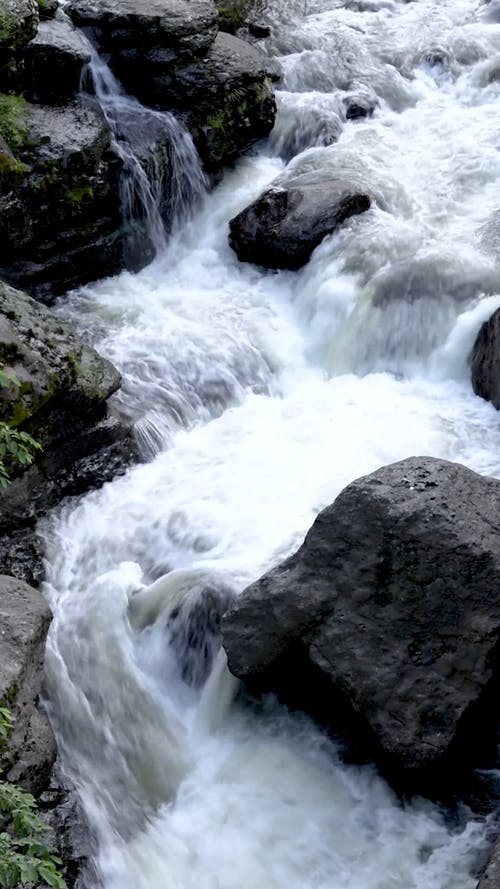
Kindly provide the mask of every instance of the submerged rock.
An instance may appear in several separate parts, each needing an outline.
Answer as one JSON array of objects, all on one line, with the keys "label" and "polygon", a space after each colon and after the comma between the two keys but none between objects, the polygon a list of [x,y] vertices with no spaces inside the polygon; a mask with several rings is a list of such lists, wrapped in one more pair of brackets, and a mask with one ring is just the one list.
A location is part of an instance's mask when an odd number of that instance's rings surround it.
[{"label": "submerged rock", "polygon": [[469,769],[495,755],[499,683],[500,600],[497,594],[500,581],[500,481],[479,476],[460,465],[430,458],[412,458],[383,468],[350,484],[318,517],[297,553],[250,587],[223,620],[223,638],[231,671],[255,690],[276,690],[286,701],[312,713],[335,732],[343,731],[375,760],[397,787],[428,794],[458,785]]},{"label": "submerged rock", "polygon": [[136,452],[130,431],[109,414],[106,400],[120,386],[120,376],[113,365],[83,343],[75,333],[51,314],[49,310],[23,293],[0,282],[0,361],[8,372],[14,373],[19,383],[0,389],[0,420],[31,434],[43,447],[34,465],[21,473],[14,465],[12,472],[17,474],[0,498],[0,568],[31,581],[41,579],[41,560],[34,537],[35,521],[64,496],[79,494],[108,480],[121,471],[135,458]]},{"label": "submerged rock", "polygon": [[268,268],[281,268],[296,269],[304,265],[324,237],[333,232],[350,216],[357,215],[369,209],[371,202],[370,196],[360,191],[354,184],[340,180],[327,179],[313,184],[292,183],[272,187],[230,221],[229,243],[240,260],[252,262]]},{"label": "submerged rock", "polygon": [[489,401],[498,409],[500,409],[500,308],[482,326],[474,344],[471,356],[471,376],[473,389],[476,394]]}]

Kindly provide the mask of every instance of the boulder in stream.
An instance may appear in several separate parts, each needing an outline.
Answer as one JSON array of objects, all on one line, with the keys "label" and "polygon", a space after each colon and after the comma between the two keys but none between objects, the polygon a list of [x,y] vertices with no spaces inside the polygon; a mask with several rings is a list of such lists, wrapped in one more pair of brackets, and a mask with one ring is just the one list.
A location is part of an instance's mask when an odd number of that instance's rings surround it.
[{"label": "boulder in stream", "polygon": [[500,677],[500,533],[500,481],[480,476],[459,464],[426,457],[406,459],[353,482],[318,517],[297,552],[246,590],[223,620],[223,639],[231,671],[256,691],[275,691],[290,705],[306,710],[336,733],[344,734],[367,757],[374,759],[397,788],[431,795],[457,786],[468,770],[495,755]]},{"label": "boulder in stream", "polygon": [[481,327],[473,347],[471,357],[471,376],[473,389],[476,394],[491,402],[496,408],[500,410],[500,308],[494,313]]},{"label": "boulder in stream", "polygon": [[334,179],[326,179],[318,182],[292,182],[272,186],[255,201],[230,221],[229,243],[240,259],[273,269],[298,269],[308,261],[313,251],[326,236],[332,233],[348,218],[368,210],[371,204],[371,196],[350,182]]}]

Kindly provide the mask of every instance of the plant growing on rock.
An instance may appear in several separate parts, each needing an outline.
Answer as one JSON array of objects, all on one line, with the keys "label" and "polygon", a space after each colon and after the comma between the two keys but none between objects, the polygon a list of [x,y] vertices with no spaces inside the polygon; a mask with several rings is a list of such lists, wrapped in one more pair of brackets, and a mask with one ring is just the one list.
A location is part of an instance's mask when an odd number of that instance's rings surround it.
[{"label": "plant growing on rock", "polygon": [[[0,779],[0,886],[5,887],[26,886],[41,882],[53,889],[68,889],[59,869],[61,862],[47,841],[48,827],[37,815],[35,797],[16,785]],[[12,727],[12,717],[8,709],[0,706],[0,749],[4,746]]]},{"label": "plant growing on rock", "polygon": [[[41,445],[28,433],[16,429],[5,422],[0,422],[0,488],[6,488],[10,482],[10,474],[14,465],[27,466],[33,462],[36,452],[41,450]],[[7,388],[12,385],[20,386],[19,381],[15,375],[6,371],[0,365],[0,388]],[[0,708],[0,725],[2,718],[2,712]],[[2,736],[0,729],[0,741]]]}]

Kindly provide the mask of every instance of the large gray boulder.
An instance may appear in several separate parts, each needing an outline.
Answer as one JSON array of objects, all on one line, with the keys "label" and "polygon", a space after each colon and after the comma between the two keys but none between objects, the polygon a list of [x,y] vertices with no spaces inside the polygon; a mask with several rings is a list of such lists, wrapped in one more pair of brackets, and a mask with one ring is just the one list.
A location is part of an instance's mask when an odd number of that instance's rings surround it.
[{"label": "large gray boulder", "polygon": [[398,787],[429,793],[458,782],[471,766],[495,751],[498,714],[500,622],[500,481],[480,476],[460,465],[426,457],[406,459],[353,482],[319,515],[298,552],[247,589],[223,621],[223,637],[231,671],[255,689],[278,691],[286,701],[311,712],[336,731],[348,730]]},{"label": "large gray boulder", "polygon": [[474,344],[471,356],[471,377],[473,389],[476,394],[491,402],[496,408],[500,410],[500,308],[482,326]]},{"label": "large gray boulder", "polygon": [[41,578],[41,560],[34,533],[36,520],[65,496],[79,494],[110,479],[137,456],[130,430],[124,427],[109,413],[107,399],[120,386],[120,375],[110,363],[81,341],[79,337],[44,306],[23,293],[0,282],[0,362],[7,372],[15,374],[19,384],[0,388],[0,420],[29,433],[41,444],[42,450],[33,466],[23,472],[14,464],[12,482],[0,496],[0,569],[33,581]]},{"label": "large gray boulder", "polygon": [[267,268],[279,268],[296,269],[304,265],[325,236],[332,233],[348,218],[368,210],[371,204],[371,196],[352,183],[331,178],[313,182],[293,181],[272,186],[255,201],[230,221],[229,243],[240,260],[252,262]]},{"label": "large gray boulder", "polygon": [[154,49],[163,51],[162,56],[165,64],[203,54],[214,40],[217,32],[217,11],[213,0],[71,0],[66,10],[78,26],[92,29],[93,35],[100,49],[111,54],[127,49],[148,53]]}]

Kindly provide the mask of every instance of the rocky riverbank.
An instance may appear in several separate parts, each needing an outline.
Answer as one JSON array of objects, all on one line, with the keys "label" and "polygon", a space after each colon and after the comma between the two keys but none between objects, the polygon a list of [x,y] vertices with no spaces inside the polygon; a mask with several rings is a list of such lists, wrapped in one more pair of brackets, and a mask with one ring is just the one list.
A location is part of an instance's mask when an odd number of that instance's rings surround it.
[{"label": "rocky riverbank", "polygon": [[[0,367],[7,381],[0,389],[0,421],[19,432],[29,434],[41,447],[28,469],[7,456],[10,484],[0,497],[0,605],[2,625],[0,644],[0,702],[10,707],[15,724],[2,764],[4,775],[34,793],[63,859],[63,871],[68,885],[96,886],[96,876],[89,871],[90,837],[75,797],[56,763],[55,739],[39,702],[43,677],[43,655],[50,613],[35,585],[43,578],[43,548],[36,531],[37,520],[67,496],[76,496],[113,478],[139,457],[131,429],[122,423],[108,400],[121,384],[118,372],[37,300],[50,304],[57,295],[80,284],[148,264],[154,253],[145,212],[127,219],[124,192],[126,154],[118,143],[126,137],[127,121],[115,129],[93,94],[89,67],[92,49],[88,39],[109,55],[113,69],[130,93],[154,109],[173,110],[190,131],[208,172],[214,174],[272,128],[276,108],[269,78],[276,76],[259,50],[236,37],[219,31],[217,9],[211,0],[158,0],[153,4],[72,2],[68,16],[51,0],[0,0]],[[138,168],[147,180],[152,165],[164,164],[160,210],[165,226],[170,225],[173,175],[168,127],[156,126],[147,147],[134,134]],[[70,20],[85,27],[86,37]],[[227,13],[236,30],[236,18]]]},{"label": "rocky riverbank", "polygon": [[[123,197],[120,186],[124,161],[105,115],[91,95],[81,96],[82,83],[91,94],[90,44],[68,17],[51,4],[36,5],[35,0],[4,0],[0,15],[0,236],[3,246],[0,262],[0,277],[46,301],[76,285],[116,273],[125,267],[135,270],[148,263],[154,254],[145,219],[135,221],[133,250],[129,249],[129,231],[122,215]],[[215,173],[272,129],[276,108],[270,80],[277,75],[258,48],[218,29],[218,12],[212,0],[159,0],[155,4],[75,2],[66,8],[72,18],[109,57],[112,69],[130,93],[151,108],[174,112],[190,131],[208,172]],[[162,196],[166,224],[169,216],[169,182],[167,173]],[[165,156],[164,134],[159,132],[150,152]]]}]

